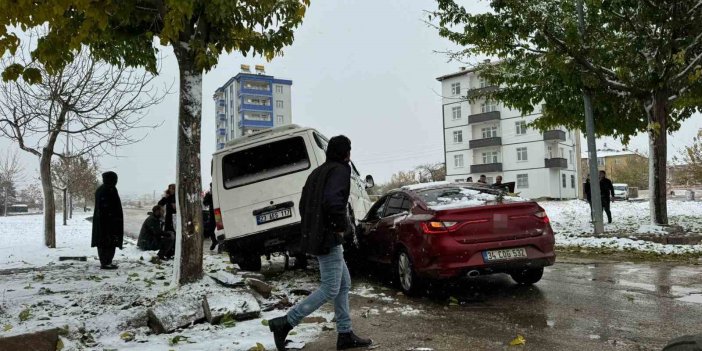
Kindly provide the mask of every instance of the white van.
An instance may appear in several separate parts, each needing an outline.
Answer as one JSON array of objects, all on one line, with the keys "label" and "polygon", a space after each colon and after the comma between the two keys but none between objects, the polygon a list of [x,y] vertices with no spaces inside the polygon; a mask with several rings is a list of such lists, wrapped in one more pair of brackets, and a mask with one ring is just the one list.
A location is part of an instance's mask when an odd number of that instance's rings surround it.
[{"label": "white van", "polygon": [[[216,235],[224,250],[228,252],[232,263],[237,263],[243,270],[259,270],[261,266],[261,255],[277,252],[290,252],[297,255],[300,236],[300,222],[299,203],[302,189],[310,173],[327,159],[325,152],[328,140],[316,130],[295,125],[288,125],[250,134],[229,142],[223,149],[213,154],[212,167],[212,191],[216,225]],[[372,204],[365,189],[373,187],[373,179],[368,175],[364,181],[352,163],[351,188],[349,202],[350,216],[354,220],[363,218]]]}]

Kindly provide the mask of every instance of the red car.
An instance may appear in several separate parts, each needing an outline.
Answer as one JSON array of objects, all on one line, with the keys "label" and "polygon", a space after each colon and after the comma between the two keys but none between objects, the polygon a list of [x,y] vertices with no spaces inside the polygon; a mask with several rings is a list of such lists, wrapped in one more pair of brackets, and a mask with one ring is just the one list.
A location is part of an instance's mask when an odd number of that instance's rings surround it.
[{"label": "red car", "polygon": [[392,191],[377,201],[360,224],[358,232],[359,250],[365,260],[391,265],[403,291],[408,294],[418,293],[422,288],[423,283],[430,279],[447,279],[461,277],[474,277],[485,274],[508,273],[519,284],[534,284],[542,278],[544,267],[555,263],[554,235],[545,211],[536,202],[509,196],[500,190],[476,183],[429,183],[415,185]]}]

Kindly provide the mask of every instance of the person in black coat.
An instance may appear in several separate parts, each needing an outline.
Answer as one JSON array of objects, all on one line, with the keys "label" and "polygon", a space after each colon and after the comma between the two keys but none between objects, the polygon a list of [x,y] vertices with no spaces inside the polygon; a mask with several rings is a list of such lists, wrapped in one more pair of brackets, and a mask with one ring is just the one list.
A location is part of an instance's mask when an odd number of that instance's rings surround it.
[{"label": "person in black coat", "polygon": [[158,203],[159,206],[165,206],[166,213],[165,218],[165,230],[175,232],[174,217],[176,213],[176,189],[175,184],[170,184],[164,194],[162,198]]},{"label": "person in black coat", "polygon": [[102,269],[115,269],[118,267],[112,263],[115,253],[116,247],[122,249],[124,232],[123,217],[121,202],[116,186],[118,179],[117,173],[109,171],[102,174],[103,184],[98,187],[95,194],[95,206],[92,225],[92,239],[91,246],[97,248]]},{"label": "person in black coat", "polygon": [[212,194],[212,185],[210,182],[210,189],[205,195],[203,199],[203,205],[208,206],[208,215],[209,219],[206,223],[204,229],[206,237],[210,238],[211,242],[210,250],[214,250],[217,246],[218,242],[215,235],[215,230],[216,226],[214,214],[214,208]]},{"label": "person in black coat", "polygon": [[173,257],[175,245],[175,233],[163,230],[161,227],[161,219],[163,216],[163,211],[161,207],[157,205],[152,208],[152,212],[149,212],[147,219],[143,222],[137,242],[137,247],[142,250],[146,251],[159,250],[157,256],[162,260],[166,260]]},{"label": "person in black coat", "polygon": [[351,282],[350,275],[343,256],[343,237],[349,226],[347,206],[350,192],[351,173],[350,160],[351,142],[346,136],[336,136],[329,141],[326,153],[327,159],[325,163],[313,171],[308,178],[302,191],[299,207],[301,219],[301,249],[306,253],[317,256],[320,268],[321,286],[301,302],[296,305],[286,315],[269,320],[269,328],[274,335],[277,350],[285,350],[285,340],[289,332],[307,316],[329,301],[333,301],[338,334],[337,343],[337,350],[368,346],[372,344],[371,340],[358,337],[352,332],[348,298]]},{"label": "person in black coat", "polygon": [[602,206],[604,211],[606,214],[608,219],[608,223],[612,223],[612,217],[610,208],[610,204],[614,195],[614,190],[612,181],[606,177],[606,171],[599,171],[600,186]]}]

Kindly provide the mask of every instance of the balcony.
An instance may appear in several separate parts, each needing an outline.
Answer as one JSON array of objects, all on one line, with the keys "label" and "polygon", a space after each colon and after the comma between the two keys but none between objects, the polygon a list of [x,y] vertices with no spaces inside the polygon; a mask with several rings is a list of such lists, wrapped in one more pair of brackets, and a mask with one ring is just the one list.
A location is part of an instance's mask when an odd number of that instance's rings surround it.
[{"label": "balcony", "polygon": [[560,168],[564,169],[568,167],[567,160],[568,159],[562,158],[546,158],[545,161],[545,167],[548,168]]},{"label": "balcony", "polygon": [[566,139],[566,132],[561,130],[550,130],[543,133],[544,135],[544,140],[547,141],[565,141]]},{"label": "balcony", "polygon": [[469,148],[473,149],[476,148],[486,147],[493,146],[498,146],[502,145],[501,141],[501,137],[492,137],[490,138],[479,139],[471,140],[469,142]]},{"label": "balcony", "polygon": [[468,117],[469,123],[478,123],[491,121],[496,120],[500,120],[500,112],[498,111],[490,111],[492,112],[488,112],[476,114],[471,115]]},{"label": "balcony", "polygon": [[226,134],[226,130],[224,128],[220,128],[219,130],[218,128],[218,135],[223,136],[227,135]]},{"label": "balcony", "polygon": [[218,106],[223,107],[227,106],[226,105],[226,102],[223,100],[219,100],[218,102]]},{"label": "balcony", "polygon": [[494,85],[489,85],[491,86],[487,86],[480,88],[472,89],[468,90],[467,96],[469,99],[482,96],[496,91],[498,90],[498,86]]},{"label": "balcony", "polygon": [[218,115],[218,120],[221,121],[225,122],[227,121],[226,116],[225,114],[221,113],[219,114]]},{"label": "balcony", "polygon": [[501,172],[502,170],[502,163],[491,163],[487,164],[481,164],[471,165],[471,173],[475,174],[476,173],[480,173]]}]

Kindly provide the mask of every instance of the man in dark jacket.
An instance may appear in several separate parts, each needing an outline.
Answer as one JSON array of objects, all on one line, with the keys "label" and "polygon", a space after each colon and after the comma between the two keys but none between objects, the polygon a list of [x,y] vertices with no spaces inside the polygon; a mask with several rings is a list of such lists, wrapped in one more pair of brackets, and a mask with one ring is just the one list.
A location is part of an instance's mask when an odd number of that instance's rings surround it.
[{"label": "man in dark jacket", "polygon": [[329,301],[334,301],[338,337],[337,342],[337,350],[368,346],[372,344],[371,340],[358,337],[352,332],[349,307],[348,294],[351,284],[350,275],[343,256],[343,236],[348,227],[347,206],[349,197],[351,176],[350,160],[351,142],[346,136],[335,136],[329,141],[326,153],[327,159],[325,163],[313,171],[308,178],[302,192],[300,204],[302,248],[307,254],[317,255],[321,277],[321,287],[290,310],[287,315],[269,320],[269,328],[274,334],[277,350],[285,350],[285,340],[289,332],[307,316]]},{"label": "man in dark jacket", "polygon": [[608,219],[608,223],[612,223],[612,217],[610,209],[610,204],[614,195],[614,191],[613,184],[610,179],[606,178],[606,171],[599,171],[600,186],[602,206],[604,211],[606,214]]},{"label": "man in dark jacket", "polygon": [[115,254],[116,247],[122,249],[123,243],[123,215],[120,197],[116,188],[118,177],[116,173],[110,171],[102,174],[103,184],[98,187],[95,194],[95,206],[92,225],[92,247],[97,247],[99,257],[102,269],[116,269],[117,265],[111,264]]},{"label": "man in dark jacket", "polygon": [[145,251],[159,250],[157,256],[162,260],[170,259],[174,255],[175,239],[175,233],[164,231],[161,227],[161,219],[163,216],[163,211],[161,207],[157,205],[152,208],[152,211],[142,225],[138,239],[137,247]]},{"label": "man in dark jacket", "polygon": [[210,182],[210,189],[205,195],[203,199],[203,205],[208,207],[208,214],[209,220],[205,222],[204,232],[206,237],[210,238],[211,242],[210,250],[214,250],[217,246],[218,242],[215,235],[215,230],[216,226],[214,214],[214,207],[212,193],[212,185]]},{"label": "man in dark jacket", "polygon": [[159,206],[165,206],[166,210],[165,215],[165,230],[175,232],[174,217],[176,213],[176,200],[175,196],[176,192],[176,188],[175,184],[170,184],[164,194],[162,198],[158,203]]}]

